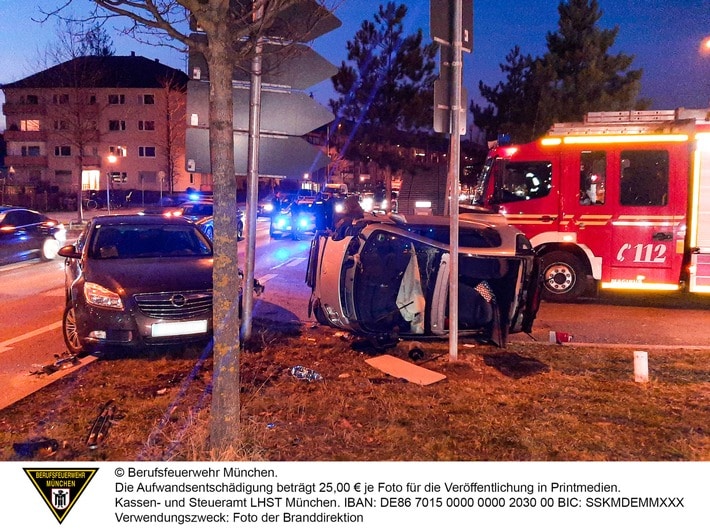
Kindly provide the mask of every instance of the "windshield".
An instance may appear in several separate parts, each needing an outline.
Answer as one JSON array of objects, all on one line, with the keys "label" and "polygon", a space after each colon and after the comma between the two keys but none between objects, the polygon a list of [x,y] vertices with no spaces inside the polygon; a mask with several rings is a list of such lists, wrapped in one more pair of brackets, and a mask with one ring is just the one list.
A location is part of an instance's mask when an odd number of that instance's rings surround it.
[{"label": "windshield", "polygon": [[208,240],[197,227],[190,225],[114,225],[110,226],[96,226],[89,249],[89,258],[94,259],[116,259],[195,256],[207,257],[212,255],[212,248]]},{"label": "windshield", "polygon": [[488,158],[485,163],[479,175],[474,191],[472,200],[472,204],[477,205],[484,205],[484,194],[487,188],[487,186],[490,180],[492,166],[495,160],[494,158]]}]

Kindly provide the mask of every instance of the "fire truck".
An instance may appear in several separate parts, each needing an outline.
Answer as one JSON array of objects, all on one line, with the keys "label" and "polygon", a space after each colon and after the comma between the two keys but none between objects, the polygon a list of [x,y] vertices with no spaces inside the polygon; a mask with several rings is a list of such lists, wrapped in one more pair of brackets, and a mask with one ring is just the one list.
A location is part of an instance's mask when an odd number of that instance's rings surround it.
[{"label": "fire truck", "polygon": [[499,212],[526,234],[541,257],[545,298],[554,301],[572,301],[601,289],[685,291],[695,293],[710,293],[710,109],[680,109],[665,111],[589,112],[581,123],[556,123],[545,136],[529,144],[492,146],[476,187],[473,207]]}]

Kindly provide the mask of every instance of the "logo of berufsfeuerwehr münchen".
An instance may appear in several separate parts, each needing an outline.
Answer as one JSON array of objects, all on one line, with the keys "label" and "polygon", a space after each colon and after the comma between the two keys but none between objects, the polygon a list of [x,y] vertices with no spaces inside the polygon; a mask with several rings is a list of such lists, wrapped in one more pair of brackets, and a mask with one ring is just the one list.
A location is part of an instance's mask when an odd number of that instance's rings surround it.
[{"label": "logo of berufsfeuerwehr m\u00fcnchen", "polygon": [[63,469],[46,469],[24,468],[24,470],[60,524],[72,508],[90,481],[98,470],[98,468],[81,469],[77,468]]}]

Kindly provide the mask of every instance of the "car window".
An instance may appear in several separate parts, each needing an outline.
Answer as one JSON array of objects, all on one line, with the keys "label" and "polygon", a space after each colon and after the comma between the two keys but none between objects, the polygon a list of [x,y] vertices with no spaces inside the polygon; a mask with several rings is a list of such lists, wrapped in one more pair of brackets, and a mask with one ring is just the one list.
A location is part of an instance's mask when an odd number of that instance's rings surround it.
[{"label": "car window", "polygon": [[211,216],[213,213],[213,206],[210,204],[193,204],[191,205],[186,205],[183,209],[183,215],[192,216]]},{"label": "car window", "polygon": [[92,242],[89,249],[89,256],[93,259],[119,259],[194,256],[212,256],[212,249],[210,243],[199,229],[194,226],[179,226],[171,225],[159,226],[121,225],[119,226],[98,226],[92,238]]},{"label": "car window", "polygon": [[1,222],[5,225],[17,227],[38,223],[42,220],[42,216],[40,214],[29,211],[21,210],[13,210],[7,212]]}]

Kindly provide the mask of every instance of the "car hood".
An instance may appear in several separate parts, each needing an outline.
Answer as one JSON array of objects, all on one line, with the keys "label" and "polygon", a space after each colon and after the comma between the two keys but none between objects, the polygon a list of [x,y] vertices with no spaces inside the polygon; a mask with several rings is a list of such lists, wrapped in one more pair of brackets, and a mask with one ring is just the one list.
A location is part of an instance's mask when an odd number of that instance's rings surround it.
[{"label": "car hood", "polygon": [[212,279],[213,261],[212,257],[194,258],[189,257],[181,258],[165,258],[110,260],[93,261],[89,268],[84,270],[85,281],[99,284],[114,291],[120,291],[127,295],[139,293],[201,290],[212,289]]}]

